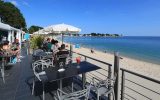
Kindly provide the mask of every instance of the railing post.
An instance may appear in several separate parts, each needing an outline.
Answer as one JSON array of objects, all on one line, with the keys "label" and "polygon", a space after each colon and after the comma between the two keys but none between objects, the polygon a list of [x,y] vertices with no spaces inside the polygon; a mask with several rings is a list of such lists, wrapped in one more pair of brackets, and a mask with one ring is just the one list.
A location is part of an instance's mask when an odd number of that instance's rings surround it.
[{"label": "railing post", "polygon": [[72,63],[72,59],[73,51],[72,53],[73,49],[73,48],[71,44],[70,45],[70,57],[71,61],[70,62],[70,66]]},{"label": "railing post", "polygon": [[[112,79],[112,70],[111,66],[108,66],[108,78],[111,79]],[[112,98],[110,94],[108,96],[108,100],[112,100],[110,99]],[[108,88],[110,89],[112,87],[109,86]]]},{"label": "railing post", "polygon": [[124,95],[125,87],[124,89],[125,83],[125,75],[124,70],[122,70],[122,74],[121,87],[121,100],[124,100]]},{"label": "railing post", "polygon": [[64,33],[60,34],[62,35],[62,43],[63,45],[64,37]]},{"label": "railing post", "polygon": [[87,57],[85,55],[85,61],[87,61]]},{"label": "railing post", "polygon": [[115,52],[114,55],[114,77],[116,74],[116,78],[114,87],[115,99],[118,100],[119,90],[119,69],[120,71],[119,65],[119,61],[120,57],[119,56],[119,52]]},{"label": "railing post", "polygon": [[[85,89],[86,78],[86,74],[84,73],[82,73],[82,81],[83,85],[82,88]],[[85,61],[87,61],[87,57],[85,55]]]}]

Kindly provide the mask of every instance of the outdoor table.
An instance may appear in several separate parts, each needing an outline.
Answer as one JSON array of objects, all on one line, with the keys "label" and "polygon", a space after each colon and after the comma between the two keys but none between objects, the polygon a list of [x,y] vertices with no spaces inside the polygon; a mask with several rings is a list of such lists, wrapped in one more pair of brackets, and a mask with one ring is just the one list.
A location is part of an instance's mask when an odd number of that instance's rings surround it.
[{"label": "outdoor table", "polygon": [[10,62],[11,61],[11,57],[14,55],[9,55],[11,54],[7,55],[0,55],[1,58],[2,56],[1,69],[1,73],[4,84],[5,82],[5,72],[4,69],[5,71],[4,67],[6,63],[5,58],[10,58]]},{"label": "outdoor table", "polygon": [[79,75],[80,74],[82,74],[82,79],[83,89],[84,87],[84,86],[86,79],[85,73],[96,70],[100,69],[101,68],[97,66],[85,61],[81,62],[79,65],[81,67],[77,68],[77,64],[75,63],[70,66],[64,69],[66,70],[62,72],[59,72],[57,67],[53,67],[47,68],[45,69],[46,75],[48,79],[48,81],[60,81],[60,87],[59,87],[62,91],[62,80],[66,78],[68,78]]}]

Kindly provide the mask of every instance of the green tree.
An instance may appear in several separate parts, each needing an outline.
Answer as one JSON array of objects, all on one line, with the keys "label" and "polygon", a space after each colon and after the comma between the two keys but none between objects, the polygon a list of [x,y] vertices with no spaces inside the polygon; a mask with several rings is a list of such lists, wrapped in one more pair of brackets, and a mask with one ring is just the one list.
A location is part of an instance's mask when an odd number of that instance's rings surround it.
[{"label": "green tree", "polygon": [[32,26],[28,29],[30,34],[32,34],[37,31],[41,29],[43,29],[43,27],[32,25],[34,26]]},{"label": "green tree", "polygon": [[107,33],[105,35],[108,37],[111,35]]},{"label": "green tree", "polygon": [[13,5],[13,4],[9,2],[5,2],[1,0],[0,1],[0,15],[2,18],[3,23],[9,24],[10,25],[16,28],[21,29],[19,28],[25,29],[26,27],[26,23],[24,18],[22,14],[18,8]]},{"label": "green tree", "polygon": [[97,36],[97,34],[95,33],[91,33],[91,36]]}]

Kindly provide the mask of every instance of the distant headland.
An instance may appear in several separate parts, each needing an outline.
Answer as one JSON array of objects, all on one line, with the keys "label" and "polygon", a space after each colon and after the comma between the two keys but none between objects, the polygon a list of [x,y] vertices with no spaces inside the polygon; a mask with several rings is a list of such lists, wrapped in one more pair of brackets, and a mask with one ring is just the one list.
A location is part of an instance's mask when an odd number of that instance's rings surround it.
[{"label": "distant headland", "polygon": [[92,33],[88,34],[71,34],[68,36],[87,36],[100,37],[120,37],[124,35],[120,34],[116,34],[102,33]]}]

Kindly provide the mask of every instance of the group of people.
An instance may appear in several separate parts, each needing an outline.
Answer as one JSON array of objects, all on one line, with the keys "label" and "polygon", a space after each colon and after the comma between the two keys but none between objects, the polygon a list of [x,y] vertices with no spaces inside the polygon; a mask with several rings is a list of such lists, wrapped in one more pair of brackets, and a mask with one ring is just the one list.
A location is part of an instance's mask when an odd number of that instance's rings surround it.
[{"label": "group of people", "polygon": [[14,39],[16,40],[11,44],[10,45],[9,41],[3,41],[0,45],[0,55],[3,56],[3,55],[8,56],[12,56],[12,58],[16,58],[16,62],[20,62],[20,47],[19,40],[18,39]]},{"label": "group of people", "polygon": [[54,54],[58,53],[57,52],[66,50],[65,47],[66,47],[65,44],[62,44],[60,47],[59,44],[58,40],[54,40],[54,39],[47,38],[44,42],[43,40],[42,49],[43,50],[46,52],[52,52]]},{"label": "group of people", "polygon": [[44,51],[49,52],[53,52],[57,51],[59,47],[58,42],[57,40],[52,39],[52,40],[49,38],[47,38],[43,43],[42,48]]},{"label": "group of people", "polygon": [[[69,51],[65,49],[67,48],[65,48],[66,46],[67,45],[63,44],[60,46],[59,47],[59,42],[56,40],[52,39],[52,40],[49,38],[48,38],[43,42],[43,46],[42,47],[43,51],[50,52],[52,52],[54,59],[55,64],[57,61],[57,58],[60,58],[58,60],[63,60],[63,62],[66,62],[66,59],[63,59],[63,57],[66,58],[67,58],[68,54],[69,56]],[[61,58],[58,57],[60,56],[62,55],[64,56]]]}]

